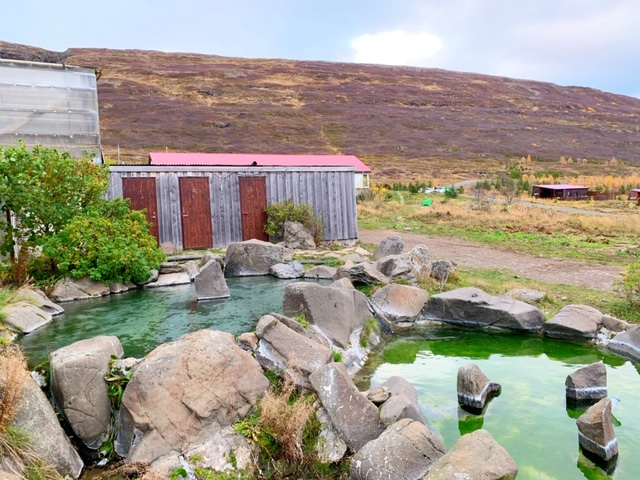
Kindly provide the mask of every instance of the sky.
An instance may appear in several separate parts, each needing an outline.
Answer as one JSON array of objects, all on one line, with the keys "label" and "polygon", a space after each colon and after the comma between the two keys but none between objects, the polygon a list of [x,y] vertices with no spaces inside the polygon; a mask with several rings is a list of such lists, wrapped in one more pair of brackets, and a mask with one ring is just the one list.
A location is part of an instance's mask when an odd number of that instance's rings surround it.
[{"label": "sky", "polygon": [[640,98],[640,0],[207,0],[108,0],[101,2],[70,0],[2,0],[2,22],[0,40],[30,45],[56,51],[85,47],[152,50],[209,54],[250,58],[270,58],[417,66],[550,82],[567,86],[582,86]]}]

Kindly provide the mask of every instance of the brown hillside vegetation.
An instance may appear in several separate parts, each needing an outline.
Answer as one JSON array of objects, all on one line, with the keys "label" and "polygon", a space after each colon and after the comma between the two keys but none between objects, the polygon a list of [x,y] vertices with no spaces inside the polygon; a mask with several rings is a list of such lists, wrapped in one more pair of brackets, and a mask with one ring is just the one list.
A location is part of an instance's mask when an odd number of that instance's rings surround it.
[{"label": "brown hillside vegetation", "polygon": [[[640,163],[640,99],[579,87],[565,87],[547,83],[433,69],[337,63],[233,58],[205,55],[134,50],[72,49],[59,53],[0,41],[0,58],[56,62],[100,68],[99,94],[102,141],[106,156],[116,161],[119,144],[122,163],[144,162],[149,151],[186,151],[250,153],[355,154],[374,168],[377,179],[409,180],[478,178],[483,173],[501,168],[502,161],[531,155],[539,170],[565,170],[572,168],[583,173],[602,173],[604,162],[616,158],[606,169],[613,175]],[[559,165],[560,156],[581,160]]]}]

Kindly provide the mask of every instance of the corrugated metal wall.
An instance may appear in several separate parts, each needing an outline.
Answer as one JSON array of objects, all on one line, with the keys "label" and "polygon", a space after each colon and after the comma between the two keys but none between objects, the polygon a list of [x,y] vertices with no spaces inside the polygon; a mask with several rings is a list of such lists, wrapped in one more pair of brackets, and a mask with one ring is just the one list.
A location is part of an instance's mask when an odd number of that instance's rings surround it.
[{"label": "corrugated metal wall", "polygon": [[29,148],[37,144],[67,150],[73,157],[80,157],[87,153],[101,160],[99,119],[96,76],[95,70],[52,64],[0,60],[0,145],[13,145],[21,138]]},{"label": "corrugated metal wall", "polygon": [[209,178],[214,247],[224,247],[231,243],[242,241],[242,231],[239,186],[238,178],[242,176],[256,176],[265,177],[268,204],[293,199],[296,204],[306,203],[312,206],[316,216],[322,219],[325,240],[352,240],[358,237],[354,168],[345,168],[302,167],[295,169],[291,167],[242,167],[233,169],[220,167],[185,167],[115,166],[110,169],[110,185],[107,198],[122,197],[122,177],[155,177],[158,203],[159,229],[160,243],[171,242],[182,250],[183,240],[178,178],[182,176],[203,176]]}]

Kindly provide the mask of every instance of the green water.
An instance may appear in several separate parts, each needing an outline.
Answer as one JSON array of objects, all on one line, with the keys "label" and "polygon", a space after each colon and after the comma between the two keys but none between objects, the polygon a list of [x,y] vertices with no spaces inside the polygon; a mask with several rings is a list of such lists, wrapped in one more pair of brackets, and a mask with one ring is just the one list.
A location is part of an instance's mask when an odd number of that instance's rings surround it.
[{"label": "green water", "polygon": [[[461,435],[483,427],[509,452],[519,466],[518,480],[541,479],[571,480],[576,479],[596,479],[637,480],[640,476],[640,366],[586,344],[547,339],[532,335],[523,336],[445,327],[427,327],[392,341],[372,359],[356,380],[361,389],[379,385],[392,376],[402,376],[416,387],[423,414],[431,428],[441,436],[447,448],[451,448]],[[613,411],[615,428],[619,446],[619,456],[615,471],[609,477],[579,453],[576,419],[584,410],[566,408],[564,383],[567,375],[580,367],[602,360],[607,368],[609,397],[616,396],[622,400]],[[482,416],[473,416],[458,408],[456,386],[458,367],[475,362],[490,379],[502,385],[502,393],[492,400]]]},{"label": "green water", "polygon": [[120,339],[127,357],[141,357],[157,346],[177,339],[185,334],[205,328],[230,332],[235,335],[254,330],[257,322],[262,315],[272,312],[282,313],[283,290],[287,284],[297,280],[280,280],[270,276],[227,278],[231,298],[201,302],[196,301],[195,289],[192,284],[151,289],[142,289],[122,294],[95,299],[64,303],[65,313],[54,318],[50,324],[23,337],[20,344],[32,368],[46,359],[50,352],[79,340],[101,335],[113,335]]}]

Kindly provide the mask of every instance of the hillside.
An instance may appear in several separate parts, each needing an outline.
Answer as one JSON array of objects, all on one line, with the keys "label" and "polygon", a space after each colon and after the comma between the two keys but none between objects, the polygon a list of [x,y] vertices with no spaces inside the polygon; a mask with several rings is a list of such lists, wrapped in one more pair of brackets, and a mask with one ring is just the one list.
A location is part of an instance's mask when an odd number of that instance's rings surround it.
[{"label": "hillside", "polygon": [[122,163],[143,162],[150,150],[256,153],[354,153],[374,168],[378,179],[476,178],[484,172],[498,169],[500,161],[529,155],[539,162],[538,169],[559,170],[570,167],[558,164],[560,156],[589,159],[580,170],[602,173],[604,161],[614,158],[640,167],[640,99],[579,87],[564,87],[547,83],[433,69],[337,63],[231,58],[217,56],[132,50],[72,49],[59,53],[0,41],[0,58],[58,62],[101,69],[98,81],[102,143],[106,155],[116,161],[118,144]]}]

